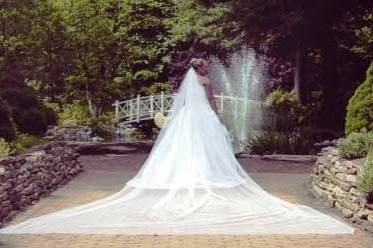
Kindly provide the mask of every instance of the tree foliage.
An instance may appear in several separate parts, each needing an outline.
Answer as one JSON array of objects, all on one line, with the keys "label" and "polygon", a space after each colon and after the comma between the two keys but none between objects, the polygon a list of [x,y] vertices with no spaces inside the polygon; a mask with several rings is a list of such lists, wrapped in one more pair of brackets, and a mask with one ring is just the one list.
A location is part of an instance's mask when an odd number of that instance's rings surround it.
[{"label": "tree foliage", "polygon": [[362,129],[373,130],[373,62],[368,69],[366,74],[366,78],[364,82],[357,88],[354,94],[349,101],[347,108],[346,121],[346,128],[345,132],[348,134],[354,131],[359,131]]},{"label": "tree foliage", "polygon": [[[0,84],[3,91],[33,88],[39,105],[45,100],[59,104],[60,108],[77,101],[88,107],[91,117],[96,118],[109,109],[114,100],[133,97],[137,94],[153,94],[163,90],[170,91],[178,85],[191,57],[216,55],[223,60],[233,51],[243,45],[249,45],[259,53],[265,54],[269,69],[269,76],[264,87],[268,92],[280,88],[286,91],[294,90],[297,101],[303,105],[315,104],[313,95],[321,96],[317,100],[319,118],[316,124],[329,128],[342,130],[348,100],[362,81],[365,70],[372,60],[372,8],[367,0],[350,1],[346,0],[315,1],[275,0],[268,1],[250,0],[137,0],[0,0]],[[14,102],[9,104],[11,109],[18,104]]]}]

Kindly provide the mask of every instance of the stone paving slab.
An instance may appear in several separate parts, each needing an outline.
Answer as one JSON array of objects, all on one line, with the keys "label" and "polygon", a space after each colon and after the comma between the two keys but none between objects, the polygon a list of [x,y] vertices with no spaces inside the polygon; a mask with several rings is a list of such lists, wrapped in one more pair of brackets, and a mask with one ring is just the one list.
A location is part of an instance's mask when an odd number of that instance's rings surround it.
[{"label": "stone paving slab", "polygon": [[153,236],[147,235],[90,235],[45,234],[41,235],[12,235],[3,239],[0,244],[0,247],[13,248],[27,247],[28,248],[102,248],[106,247],[111,248],[152,248],[156,247],[165,248],[205,248],[210,247],[249,248],[267,248],[271,247],[282,248],[365,248],[373,247],[358,235],[331,235],[261,235],[182,235],[178,236],[170,235]]},{"label": "stone paving slab", "polygon": [[[120,248],[130,247],[135,248],[185,248],[194,247],[202,248],[223,247],[282,248],[314,248],[318,247],[327,248],[373,248],[373,238],[358,229],[354,235],[177,235],[93,235],[49,234],[0,235],[0,248]],[[84,156],[80,158],[86,170],[70,182],[16,216],[10,223],[18,223],[24,220],[69,207],[87,203],[107,196],[119,190],[124,186],[126,181],[132,177],[140,167],[147,157],[147,153],[135,153],[137,154],[115,155]],[[320,204],[316,200],[308,190],[308,170],[304,164],[300,167],[291,162],[291,165],[284,164],[280,167],[277,161],[273,166],[267,161],[263,161],[263,164],[258,160],[248,158],[240,159],[241,164],[249,171],[256,182],[272,194],[290,202],[308,205],[342,220],[336,211]],[[281,173],[280,168],[284,168],[284,172],[292,173]],[[275,172],[270,172],[272,167]]]}]

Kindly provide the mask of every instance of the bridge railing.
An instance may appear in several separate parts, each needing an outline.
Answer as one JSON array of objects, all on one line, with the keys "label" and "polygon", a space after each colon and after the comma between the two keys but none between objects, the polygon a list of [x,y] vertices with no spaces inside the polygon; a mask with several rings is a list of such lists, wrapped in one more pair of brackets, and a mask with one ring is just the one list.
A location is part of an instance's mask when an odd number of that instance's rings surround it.
[{"label": "bridge railing", "polygon": [[[163,114],[170,112],[170,108],[173,102],[174,96],[176,96],[176,93],[172,94],[166,94],[162,91],[160,95],[141,96],[138,94],[136,98],[131,99],[123,101],[116,101],[113,105],[115,109],[115,121],[118,123],[125,124],[135,122],[139,122],[143,120],[153,119],[156,112],[160,112]],[[221,94],[219,95],[214,95],[215,100],[217,104],[218,112],[219,113],[223,112],[227,108],[233,112],[234,116],[238,116],[239,107],[243,104],[262,104],[258,101],[244,99]]]}]

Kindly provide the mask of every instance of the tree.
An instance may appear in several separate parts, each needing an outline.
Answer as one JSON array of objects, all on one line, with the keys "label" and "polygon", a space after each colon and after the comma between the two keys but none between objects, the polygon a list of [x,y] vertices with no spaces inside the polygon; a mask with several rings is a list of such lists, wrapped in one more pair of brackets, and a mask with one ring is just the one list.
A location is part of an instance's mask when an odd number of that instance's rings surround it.
[{"label": "tree", "polygon": [[294,88],[298,101],[303,104],[307,103],[310,97],[310,91],[312,87],[310,79],[314,79],[310,73],[310,53],[316,51],[320,59],[320,74],[317,79],[321,84],[323,92],[322,97],[322,106],[321,115],[322,125],[326,127],[335,128],[338,123],[343,121],[337,116],[339,106],[335,103],[338,78],[337,63],[337,54],[338,44],[336,38],[335,26],[347,11],[354,13],[360,8],[371,8],[368,1],[335,1],[337,0],[325,1],[320,0],[314,1],[274,0],[268,1],[251,0],[247,1],[223,1],[232,6],[234,10],[231,13],[230,18],[239,23],[239,28],[244,35],[243,39],[245,43],[254,46],[258,50],[270,56],[281,57],[294,63],[294,74],[293,76]]},{"label": "tree", "polygon": [[168,43],[173,50],[170,53],[168,70],[169,74],[169,79],[173,84],[174,88],[178,86],[191,58],[195,56],[207,57],[211,55],[217,56],[223,59],[230,51],[241,43],[237,38],[233,39],[228,38],[226,33],[236,34],[237,30],[235,21],[230,21],[227,19],[229,11],[232,11],[230,6],[222,3],[213,3],[207,4],[199,1],[191,0],[186,1],[182,0],[176,0],[172,17],[165,20],[169,28],[170,36]]},{"label": "tree", "polygon": [[65,27],[68,38],[68,50],[71,56],[70,67],[68,71],[66,71],[64,79],[66,83],[66,101],[70,101],[74,99],[85,99],[88,104],[90,113],[92,117],[98,117],[102,112],[104,106],[113,102],[120,89],[126,86],[128,82],[115,79],[120,76],[119,68],[129,61],[128,51],[125,37],[122,36],[119,31],[120,26],[119,17],[121,9],[118,2],[113,0],[79,0],[77,1],[57,1],[56,5],[64,18]]},{"label": "tree", "polygon": [[358,132],[364,128],[367,130],[373,130],[373,62],[368,69],[366,73],[366,78],[364,82],[357,88],[354,94],[350,99],[347,108],[346,122],[345,131],[346,134],[350,134],[352,132]]},{"label": "tree", "polygon": [[128,53],[131,55],[131,59],[120,69],[128,75],[129,75],[132,83],[131,92],[132,96],[138,93],[149,94],[148,88],[153,84],[163,84],[167,85],[167,70],[166,66],[169,61],[169,53],[172,48],[169,40],[170,32],[170,28],[167,24],[167,20],[173,16],[174,12],[174,3],[170,0],[143,0],[135,1],[131,0],[121,1],[120,7],[121,9],[119,20],[120,26],[118,31],[122,37],[125,37],[128,49]]}]

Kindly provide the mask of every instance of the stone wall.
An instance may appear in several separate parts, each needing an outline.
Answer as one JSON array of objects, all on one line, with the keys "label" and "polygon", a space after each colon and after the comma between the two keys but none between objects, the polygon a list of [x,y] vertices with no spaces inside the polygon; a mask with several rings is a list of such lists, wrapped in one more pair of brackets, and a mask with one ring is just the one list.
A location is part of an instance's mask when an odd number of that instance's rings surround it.
[{"label": "stone wall", "polygon": [[32,152],[13,157],[8,157],[4,159],[0,160],[0,226],[10,220],[17,212],[38,201],[40,197],[45,196],[56,189],[61,185],[65,184],[77,174],[84,170],[77,159],[79,155],[75,150],[64,142],[52,142],[46,145],[40,146]]},{"label": "stone wall", "polygon": [[364,160],[347,160],[340,157],[336,147],[325,147],[319,154],[312,174],[311,175],[311,188],[314,194],[325,201],[329,206],[334,207],[340,210],[344,217],[351,219],[354,223],[361,224],[364,228],[366,230],[373,232],[373,210],[371,205],[366,202],[366,198],[363,192],[359,191],[357,184],[357,177]]},{"label": "stone wall", "polygon": [[47,132],[46,133],[46,138],[50,140],[74,141],[87,141],[100,142],[104,141],[104,139],[94,134],[94,129],[88,126],[81,126],[65,127],[55,126],[50,128],[49,128]]}]

